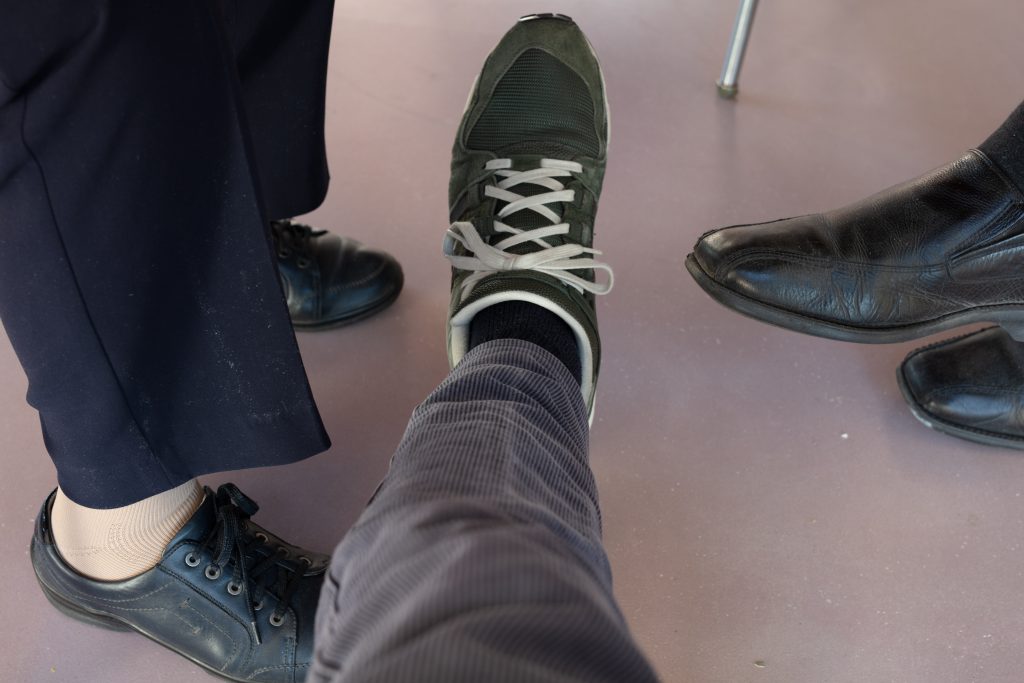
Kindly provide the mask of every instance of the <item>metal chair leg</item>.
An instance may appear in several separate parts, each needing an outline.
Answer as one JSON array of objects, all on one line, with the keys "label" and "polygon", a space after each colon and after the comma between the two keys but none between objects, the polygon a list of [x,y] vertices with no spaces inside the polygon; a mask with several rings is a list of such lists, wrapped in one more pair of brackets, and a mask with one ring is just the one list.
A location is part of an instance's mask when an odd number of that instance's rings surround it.
[{"label": "metal chair leg", "polygon": [[719,80],[717,84],[719,95],[725,98],[734,98],[738,92],[738,81],[744,56],[748,42],[758,0],[741,0],[729,47]]}]

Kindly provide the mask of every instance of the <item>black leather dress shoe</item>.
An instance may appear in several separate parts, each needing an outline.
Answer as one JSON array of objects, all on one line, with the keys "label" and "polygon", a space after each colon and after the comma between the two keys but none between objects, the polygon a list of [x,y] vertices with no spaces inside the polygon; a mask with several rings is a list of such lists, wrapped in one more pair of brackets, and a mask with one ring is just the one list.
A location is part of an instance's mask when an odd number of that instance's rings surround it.
[{"label": "black leather dress shoe", "polygon": [[900,388],[914,415],[930,428],[979,443],[1024,449],[1024,344],[1014,341],[1003,329],[992,327],[964,336],[941,342],[912,352],[904,361],[898,373]]},{"label": "black leather dress shoe", "polygon": [[1004,326],[1015,338],[1024,340],[1024,196],[981,151],[971,151],[954,163],[839,210],[762,224],[731,227],[705,233],[687,259],[687,268],[700,285],[720,303],[759,320],[809,334],[846,341],[880,343],[910,340],[968,323],[991,322]]},{"label": "black leather dress shoe", "polygon": [[398,297],[403,285],[403,273],[397,261],[385,252],[368,248],[356,241],[289,221],[272,221],[271,231],[278,258],[278,266],[293,326],[298,329],[320,329],[346,325],[373,315],[387,307]]},{"label": "black leather dress shoe", "polygon": [[214,493],[208,489],[199,509],[168,546],[160,563],[152,570],[125,581],[96,581],[79,574],[60,557],[48,523],[54,494],[47,499],[37,519],[31,547],[31,560],[43,592],[53,605],[70,616],[92,624],[118,630],[134,630],[188,658],[218,676],[233,681],[296,683],[304,680],[312,656],[315,614],[320,589],[329,558],[287,544],[249,520],[258,506],[229,483]]}]

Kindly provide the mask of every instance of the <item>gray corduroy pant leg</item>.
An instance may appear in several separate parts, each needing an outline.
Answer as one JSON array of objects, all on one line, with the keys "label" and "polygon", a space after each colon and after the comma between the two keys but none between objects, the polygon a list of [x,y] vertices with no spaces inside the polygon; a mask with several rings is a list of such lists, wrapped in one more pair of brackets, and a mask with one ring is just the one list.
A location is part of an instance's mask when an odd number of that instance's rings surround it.
[{"label": "gray corduroy pant leg", "polygon": [[309,681],[415,683],[562,681],[632,683],[657,679],[631,637],[612,594],[610,568],[600,540],[600,516],[594,480],[588,464],[588,420],[577,382],[555,357],[539,347],[520,340],[499,340],[476,347],[414,413],[384,482],[363,515],[336,550],[318,610],[316,654]]}]

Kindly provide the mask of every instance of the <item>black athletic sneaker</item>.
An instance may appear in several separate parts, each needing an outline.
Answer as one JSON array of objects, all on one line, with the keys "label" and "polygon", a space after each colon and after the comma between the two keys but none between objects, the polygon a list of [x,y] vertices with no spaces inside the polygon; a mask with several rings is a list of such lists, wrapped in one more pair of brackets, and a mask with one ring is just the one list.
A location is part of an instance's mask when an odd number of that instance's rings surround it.
[{"label": "black athletic sneaker", "polygon": [[504,37],[487,60],[473,89],[454,145],[449,199],[451,224],[443,250],[454,267],[447,333],[449,358],[453,367],[467,351],[471,321],[480,310],[505,301],[527,301],[558,314],[575,331],[582,362],[582,393],[591,412],[600,361],[600,343],[593,297],[612,289],[612,268],[594,259],[601,253],[593,249],[594,223],[605,170],[609,131],[609,119],[602,73],[592,47],[578,26],[568,17],[550,14],[525,16]]}]

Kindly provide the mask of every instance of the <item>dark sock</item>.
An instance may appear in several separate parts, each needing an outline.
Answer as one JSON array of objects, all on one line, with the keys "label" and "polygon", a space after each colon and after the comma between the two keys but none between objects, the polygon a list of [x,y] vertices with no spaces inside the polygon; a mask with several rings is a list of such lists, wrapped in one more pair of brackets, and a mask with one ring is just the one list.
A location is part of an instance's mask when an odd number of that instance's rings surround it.
[{"label": "dark sock", "polygon": [[493,305],[476,314],[471,322],[469,345],[470,349],[482,343],[499,339],[521,339],[542,347],[557,357],[570,371],[579,383],[582,376],[582,368],[575,334],[566,322],[556,314],[535,304],[521,301],[513,301]]},{"label": "dark sock", "polygon": [[1024,189],[1024,102],[1010,115],[1010,117],[978,148],[984,152],[1016,183],[1018,187]]}]

